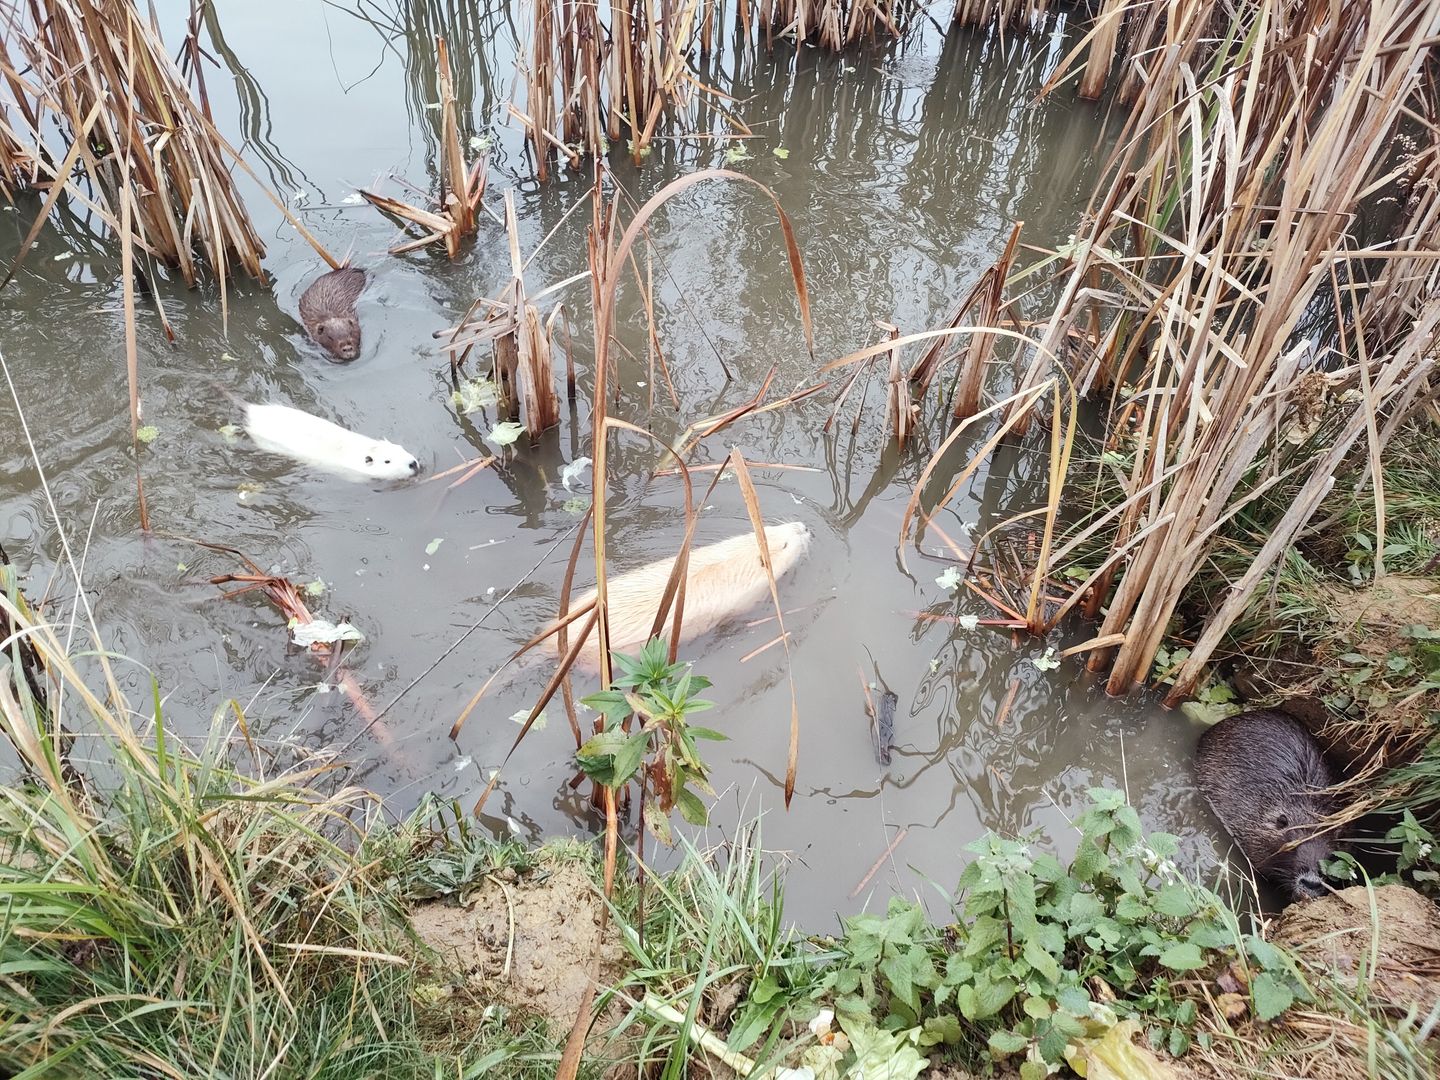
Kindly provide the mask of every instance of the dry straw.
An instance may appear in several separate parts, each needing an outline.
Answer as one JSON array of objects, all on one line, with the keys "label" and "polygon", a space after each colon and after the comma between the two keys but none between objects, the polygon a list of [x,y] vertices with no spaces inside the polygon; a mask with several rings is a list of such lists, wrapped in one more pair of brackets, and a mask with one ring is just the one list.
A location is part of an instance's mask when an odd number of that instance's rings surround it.
[{"label": "dry straw", "polygon": [[[1284,493],[1284,505],[1203,627],[1170,692],[1172,703],[1187,696],[1254,592],[1311,520],[1344,456],[1363,446],[1375,478],[1386,441],[1426,396],[1440,311],[1434,238],[1437,221],[1434,58],[1440,8],[1420,0],[1393,0],[1368,5],[1172,4],[1164,15],[1127,8],[1129,50],[1120,93],[1135,92],[1131,114],[1057,284],[1059,297],[1006,409],[1007,422],[1022,432],[1058,375],[1082,392],[1110,398],[1108,448],[1126,463],[1120,504],[1102,509],[1040,560],[1032,583],[1067,566],[1081,546],[1103,543],[1109,551],[1086,580],[1048,610],[1028,612],[1032,630],[1045,631],[1076,605],[1102,617],[1089,662],[1118,694],[1144,680],[1182,599],[1239,518]],[[1073,420],[1051,415],[1052,471],[1046,525],[1073,494],[1062,463],[1074,436]],[[1358,235],[1356,214],[1381,194],[1408,193],[1389,240]],[[1326,360],[1298,333],[1306,315],[1336,326],[1337,346]],[[1409,154],[1394,153],[1402,123],[1410,129]],[[1313,416],[1314,387],[1323,384],[1328,407]],[[1383,552],[1384,498],[1376,497]],[[916,368],[927,381],[935,365]]]}]

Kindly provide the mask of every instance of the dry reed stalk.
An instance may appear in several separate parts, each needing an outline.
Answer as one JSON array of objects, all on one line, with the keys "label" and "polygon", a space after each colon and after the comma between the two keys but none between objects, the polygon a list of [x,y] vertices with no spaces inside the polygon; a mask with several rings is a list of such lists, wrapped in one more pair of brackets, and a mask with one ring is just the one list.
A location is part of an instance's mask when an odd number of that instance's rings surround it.
[{"label": "dry reed stalk", "polygon": [[[1086,585],[1089,610],[1107,609],[1096,638],[1122,643],[1092,650],[1091,669],[1110,668],[1108,690],[1121,693],[1144,679],[1186,588],[1208,561],[1220,532],[1246,507],[1284,483],[1289,505],[1204,626],[1169,695],[1172,703],[1186,696],[1253,592],[1312,516],[1342,459],[1363,435],[1376,463],[1386,438],[1417,403],[1434,361],[1429,342],[1440,321],[1434,236],[1435,194],[1412,181],[1412,197],[1395,240],[1363,249],[1386,260],[1381,275],[1342,294],[1334,281],[1364,282],[1351,251],[1361,246],[1349,232],[1364,201],[1404,172],[1436,181],[1434,119],[1423,124],[1425,148],[1398,166],[1388,150],[1400,120],[1426,115],[1440,10],[1422,0],[1396,0],[1334,9],[1261,2],[1238,10],[1223,34],[1203,35],[1227,9],[1197,0],[1169,7],[1162,28],[1170,47],[1151,53],[1122,144],[1105,173],[1055,311],[1040,337],[1042,356],[1055,351],[1081,320],[1090,320],[1098,346],[1073,372],[1079,387],[1111,389],[1116,423],[1111,441],[1134,453],[1109,561]],[[1315,360],[1294,338],[1302,314],[1327,300],[1337,304],[1342,365],[1326,377],[1351,393],[1328,413],[1319,434],[1289,442],[1276,435],[1295,421]],[[1041,385],[1049,360],[1034,362],[1019,390]],[[1009,419],[1024,418],[1032,402],[1021,396]],[[1038,566],[1054,572],[1068,543]],[[1295,64],[1292,46],[1307,42],[1307,63]]]},{"label": "dry reed stalk", "polygon": [[36,162],[24,143],[11,126],[5,104],[0,101],[0,197],[8,203],[13,203],[14,192],[18,188],[31,186],[34,182],[36,171]]},{"label": "dry reed stalk", "polygon": [[905,0],[760,0],[756,23],[767,27],[767,43],[776,36],[792,36],[798,42],[808,42],[837,52],[862,39],[873,39],[882,32],[893,38],[901,37],[912,5]]},{"label": "dry reed stalk", "polygon": [[[980,326],[998,326],[1005,295],[1005,286],[1018,251],[1018,239],[1023,223],[1016,221],[1000,258],[982,274],[970,291],[957,306],[947,323],[948,328],[959,328],[968,315]],[[956,420],[966,419],[980,410],[986,366],[994,349],[995,335],[979,333],[970,338],[955,389],[953,414]],[[946,353],[947,339],[941,338],[932,343],[909,374],[916,385],[916,394],[923,400],[939,371],[955,355]]]},{"label": "dry reed stalk", "polygon": [[687,56],[708,25],[709,0],[620,0],[603,8],[608,21],[602,21],[600,6],[569,0],[534,0],[529,55],[523,74],[526,87],[525,112],[511,105],[512,114],[520,119],[534,154],[539,178],[546,178],[549,158],[558,149],[575,165],[583,154],[598,157],[628,132],[631,154],[637,163],[644,157],[665,111],[686,112],[696,90],[708,91],[690,72]]},{"label": "dry reed stalk", "polygon": [[1049,11],[1049,0],[955,0],[952,16],[953,23],[962,26],[1037,26]]},{"label": "dry reed stalk", "polygon": [[398,244],[390,249],[391,254],[402,254],[442,241],[451,260],[459,256],[463,239],[477,232],[477,216],[486,188],[489,158],[483,155],[467,167],[460,138],[454,82],[447,45],[443,37],[437,37],[437,81],[440,95],[441,133],[439,152],[440,179],[435,209],[425,209],[363,189],[358,193],[382,212],[417,226],[423,231],[419,237]]}]

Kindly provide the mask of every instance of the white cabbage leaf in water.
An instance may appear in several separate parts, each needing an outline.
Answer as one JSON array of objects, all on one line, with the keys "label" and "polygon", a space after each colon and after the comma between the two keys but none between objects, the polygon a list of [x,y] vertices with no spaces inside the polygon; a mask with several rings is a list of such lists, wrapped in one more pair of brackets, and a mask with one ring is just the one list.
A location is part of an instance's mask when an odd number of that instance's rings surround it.
[{"label": "white cabbage leaf in water", "polygon": [[290,625],[293,640],[298,646],[307,647],[317,644],[333,644],[339,642],[363,642],[365,639],[362,633],[350,623],[343,621],[337,624],[321,619],[314,619],[306,624],[292,618]]}]

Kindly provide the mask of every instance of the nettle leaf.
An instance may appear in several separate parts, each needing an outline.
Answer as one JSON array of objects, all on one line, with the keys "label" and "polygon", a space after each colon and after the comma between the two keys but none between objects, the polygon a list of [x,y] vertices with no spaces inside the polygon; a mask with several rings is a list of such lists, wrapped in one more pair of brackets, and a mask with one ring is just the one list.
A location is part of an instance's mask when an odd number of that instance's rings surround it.
[{"label": "nettle leaf", "polygon": [[1086,836],[1081,840],[1070,868],[1071,876],[1078,881],[1085,882],[1091,881],[1107,868],[1110,862],[1109,858],[1090,837]]},{"label": "nettle leaf", "polygon": [[1041,997],[1029,997],[1022,1003],[1022,1011],[1027,1015],[1038,1020],[1045,1020],[1051,1017],[1053,1010],[1049,1002]]},{"label": "nettle leaf", "polygon": [[1104,908],[1101,902],[1093,893],[1085,892],[1077,892],[1070,898],[1069,907],[1069,918],[1072,924],[1082,926],[1087,926],[1104,914]]},{"label": "nettle leaf", "polygon": [[1015,1031],[998,1030],[990,1034],[987,1041],[988,1049],[995,1058],[1000,1059],[1023,1051],[1028,1045],[1029,1039],[1025,1036]]},{"label": "nettle leaf", "polygon": [[1064,1051],[1069,1041],[1069,1036],[1053,1024],[1046,1024],[1037,1045],[1041,1056],[1047,1064],[1054,1065],[1060,1063],[1063,1059]]},{"label": "nettle leaf", "polygon": [[917,944],[902,952],[892,954],[881,962],[878,969],[888,981],[895,997],[909,1008],[912,1013],[918,1015],[921,1006],[919,988],[932,988],[939,985],[939,977],[925,949]]},{"label": "nettle leaf", "polygon": [[1227,929],[1218,923],[1207,920],[1192,924],[1186,935],[1187,940],[1204,949],[1218,949],[1234,944],[1233,937]]},{"label": "nettle leaf", "polygon": [[1057,1004],[1067,1012],[1075,1016],[1085,1016],[1089,1014],[1091,1000],[1089,995],[1083,988],[1070,986],[1060,989],[1057,994]]},{"label": "nettle leaf", "polygon": [[1052,984],[1059,980],[1060,974],[1060,968],[1057,960],[1047,952],[1043,948],[1038,940],[1032,937],[1026,940],[1022,950],[1023,957],[1035,971]]},{"label": "nettle leaf", "polygon": [[1171,884],[1162,887],[1153,895],[1151,903],[1155,911],[1161,914],[1178,918],[1188,918],[1197,912],[1197,905],[1188,888],[1178,884]]},{"label": "nettle leaf", "polygon": [[1174,944],[1159,955],[1159,963],[1173,971],[1186,971],[1195,970],[1205,966],[1204,957],[1199,947],[1189,942]]},{"label": "nettle leaf", "polygon": [[1034,857],[1031,870],[1036,881],[1049,884],[1064,880],[1066,876],[1065,868],[1055,856],[1047,852],[1041,852]]},{"label": "nettle leaf", "polygon": [[1148,845],[1155,854],[1163,859],[1173,858],[1179,851],[1179,840],[1175,835],[1163,832],[1154,832],[1148,838]]},{"label": "nettle leaf", "polygon": [[975,969],[971,962],[958,953],[952,953],[946,959],[945,968],[944,983],[952,986],[972,980],[975,974]]},{"label": "nettle leaf", "polygon": [[973,959],[1006,939],[1006,923],[988,915],[976,918],[969,928],[963,953],[965,957]]},{"label": "nettle leaf", "polygon": [[1285,970],[1286,966],[1283,954],[1277,947],[1255,934],[1248,934],[1244,940],[1246,950],[1252,958],[1264,968],[1268,970]]},{"label": "nettle leaf", "polygon": [[942,1043],[948,1045],[957,1045],[963,1037],[963,1029],[957,1016],[949,1013],[927,1019],[923,1022],[919,1045],[926,1046]]},{"label": "nettle leaf", "polygon": [[1151,911],[1150,905],[1138,897],[1128,894],[1120,897],[1115,907],[1115,916],[1123,921],[1132,922],[1139,922],[1145,920],[1149,915]]},{"label": "nettle leaf", "polygon": [[1268,972],[1260,972],[1251,983],[1251,998],[1258,1018],[1263,1021],[1269,1021],[1278,1016],[1294,1003],[1294,993],[1287,984]]},{"label": "nettle leaf", "polygon": [[986,1018],[998,1013],[1013,1000],[1018,991],[1018,985],[1009,979],[993,981],[987,977],[976,981],[977,995],[976,1001],[978,1013],[976,1018]]}]

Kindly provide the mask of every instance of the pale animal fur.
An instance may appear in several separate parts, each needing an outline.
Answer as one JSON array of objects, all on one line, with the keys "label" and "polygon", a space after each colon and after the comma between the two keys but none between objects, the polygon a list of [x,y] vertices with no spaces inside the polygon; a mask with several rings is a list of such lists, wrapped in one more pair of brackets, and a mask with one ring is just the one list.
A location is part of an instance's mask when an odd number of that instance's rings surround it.
[{"label": "pale animal fur", "polygon": [[328,421],[296,409],[280,405],[244,403],[245,431],[259,448],[355,480],[383,481],[407,478],[419,473],[419,464],[413,455],[397,444],[353,432]]},{"label": "pale animal fur", "polygon": [[[753,530],[691,551],[688,563],[681,639],[682,643],[713,629],[769,597],[769,585]],[[646,644],[675,559],[667,557],[608,580],[607,599],[611,651],[633,654]],[[803,523],[796,522],[766,527],[765,532],[774,575],[777,581],[797,564],[807,552],[813,535]],[[599,670],[598,631],[592,630],[576,662],[592,672]],[[578,608],[596,599],[593,589],[571,601],[571,608]],[[585,621],[583,616],[571,625],[570,644]],[[553,636],[547,640],[551,656],[556,655],[557,639]],[[666,621],[666,634],[673,619],[673,603]]]}]

